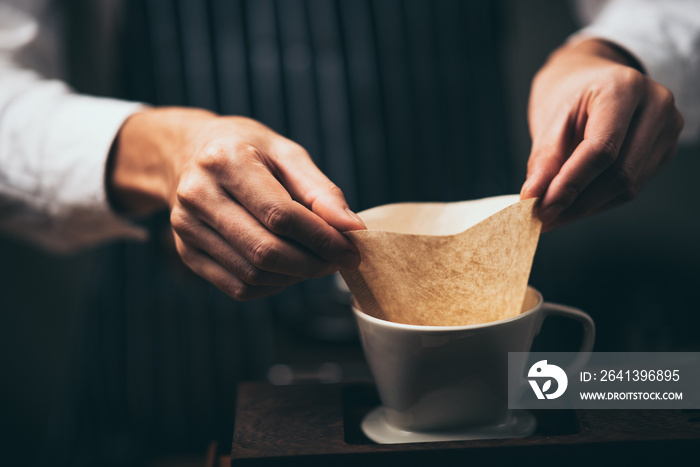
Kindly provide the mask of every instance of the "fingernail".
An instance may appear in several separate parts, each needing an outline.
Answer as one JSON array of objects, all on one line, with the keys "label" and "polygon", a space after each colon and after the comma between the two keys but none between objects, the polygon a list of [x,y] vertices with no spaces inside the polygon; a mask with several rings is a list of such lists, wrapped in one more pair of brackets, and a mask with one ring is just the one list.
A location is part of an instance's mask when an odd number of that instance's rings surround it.
[{"label": "fingernail", "polygon": [[360,224],[364,228],[366,229],[366,226],[360,217],[355,213],[347,207],[345,209],[346,214],[355,222]]},{"label": "fingernail", "polygon": [[357,269],[361,261],[360,255],[351,251],[347,250],[342,252],[339,258],[338,262],[343,268],[353,270]]},{"label": "fingernail", "polygon": [[529,199],[530,198],[538,198],[542,197],[543,193],[543,188],[534,177],[529,177],[524,183],[521,190],[520,194],[522,199],[523,195],[527,195]]},{"label": "fingernail", "polygon": [[529,188],[531,183],[530,182],[529,180],[526,180],[523,185],[521,189],[520,195],[522,200],[522,197]]},{"label": "fingernail", "polygon": [[542,223],[546,224],[550,223],[558,217],[560,213],[564,210],[564,206],[561,204],[552,204],[539,212],[539,217]]}]

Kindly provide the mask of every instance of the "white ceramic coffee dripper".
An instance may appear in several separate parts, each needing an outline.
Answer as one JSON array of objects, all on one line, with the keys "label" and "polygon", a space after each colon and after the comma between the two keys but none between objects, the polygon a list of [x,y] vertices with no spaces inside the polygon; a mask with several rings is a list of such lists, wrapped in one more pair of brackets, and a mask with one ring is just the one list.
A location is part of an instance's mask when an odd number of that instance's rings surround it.
[{"label": "white ceramic coffee dripper", "polygon": [[368,414],[362,422],[362,429],[369,438],[378,443],[395,443],[521,437],[531,435],[537,426],[533,415],[526,411],[509,411],[507,407],[508,381],[508,352],[528,352],[547,315],[560,315],[580,321],[584,330],[580,352],[589,352],[593,349],[595,330],[593,321],[588,314],[570,307],[544,302],[540,293],[532,287],[528,287],[521,314],[511,318],[482,324],[462,326],[422,326],[396,323],[379,319],[364,313],[355,305],[353,309],[357,320],[363,349],[376,383],[382,405]]}]

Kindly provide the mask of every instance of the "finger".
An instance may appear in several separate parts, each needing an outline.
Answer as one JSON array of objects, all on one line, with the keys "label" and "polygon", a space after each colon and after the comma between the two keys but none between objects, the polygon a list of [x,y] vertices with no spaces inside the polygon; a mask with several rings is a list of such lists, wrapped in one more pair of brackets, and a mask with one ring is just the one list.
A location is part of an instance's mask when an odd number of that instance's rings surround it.
[{"label": "finger", "polygon": [[[197,224],[202,221],[211,226],[216,232],[251,264],[257,268],[265,271],[305,278],[322,276],[333,273],[337,268],[299,245],[273,234],[242,206],[220,190],[198,182],[198,177],[180,183],[178,198],[179,205],[174,208],[171,215],[171,222],[176,232],[186,232],[197,229]],[[194,184],[197,188],[187,188]]]},{"label": "finger", "polygon": [[[642,142],[638,148],[639,154],[643,154],[636,163],[640,168],[639,184],[641,188],[671,160],[677,151],[678,139],[683,126],[683,120],[675,105],[674,95],[665,87],[652,81],[648,81],[648,97],[639,127],[639,135],[633,140]],[[645,136],[648,144],[644,144]],[[650,154],[645,154],[645,149]]]},{"label": "finger", "polygon": [[178,228],[177,233],[180,238],[187,246],[204,252],[235,277],[249,285],[256,286],[286,286],[302,281],[302,277],[280,274],[262,270],[254,266],[210,227],[202,222],[192,223],[189,228]]},{"label": "finger", "polygon": [[585,127],[583,140],[564,164],[549,186],[542,200],[539,213],[540,220],[546,224],[550,222],[571,205],[587,186],[616,161],[627,134],[631,122],[639,103],[638,93],[624,93],[608,99],[598,99],[592,106]]},{"label": "finger", "polygon": [[285,287],[278,286],[254,286],[247,284],[230,274],[226,269],[200,250],[187,246],[175,232],[175,239],[178,252],[185,263],[191,270],[211,283],[223,292],[237,300],[245,301],[270,295],[277,293]]},{"label": "finger", "polygon": [[545,233],[570,224],[579,219],[609,210],[629,202],[630,200],[629,196],[625,194],[620,194],[607,199],[601,204],[590,209],[584,210],[575,206],[576,203],[563,212],[554,220],[547,224],[543,224],[542,233]]},{"label": "finger", "polygon": [[606,210],[635,198],[641,189],[667,162],[675,152],[677,134],[674,121],[659,129],[660,116],[657,108],[651,106],[641,110],[639,117],[634,119],[630,126],[628,135],[617,161],[586,188],[576,201],[555,219],[559,224],[566,223]]},{"label": "finger", "polygon": [[257,149],[252,148],[243,154],[239,154],[233,158],[233,163],[219,167],[219,180],[228,193],[239,202],[262,224],[273,233],[294,240],[326,260],[353,270],[359,265],[360,257],[355,246],[341,233],[316,214],[292,199],[289,193],[272,174],[269,168],[263,164],[263,157]]},{"label": "finger", "polygon": [[289,191],[293,198],[297,200],[317,214],[329,224],[340,231],[362,230],[366,229],[364,222],[349,207],[341,190],[318,169],[304,149],[292,142],[278,149],[282,154],[273,160],[277,167],[277,174],[283,184]]},{"label": "finger", "polygon": [[[630,193],[624,192],[623,193],[614,198],[601,206],[597,208],[595,212],[603,212],[611,209],[626,203],[630,201]],[[677,144],[673,144],[666,152],[662,157],[661,161],[658,166],[659,171],[662,168],[670,161],[677,150]]]},{"label": "finger", "polygon": [[521,200],[542,197],[552,180],[559,171],[570,152],[570,146],[574,127],[574,123],[568,114],[562,114],[558,121],[545,126],[546,132],[533,138],[533,143],[530,156],[528,160],[528,172],[526,180],[521,189]]}]

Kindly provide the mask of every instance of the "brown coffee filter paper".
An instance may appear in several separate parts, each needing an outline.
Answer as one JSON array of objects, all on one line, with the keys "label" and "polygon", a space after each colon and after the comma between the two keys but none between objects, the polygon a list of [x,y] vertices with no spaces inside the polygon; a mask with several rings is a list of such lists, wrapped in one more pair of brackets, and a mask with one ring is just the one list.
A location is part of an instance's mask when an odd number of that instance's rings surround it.
[{"label": "brown coffee filter paper", "polygon": [[346,236],[357,246],[363,260],[356,271],[340,270],[361,309],[366,313],[379,318],[400,323],[423,325],[470,325],[505,319],[519,314],[525,296],[528,279],[541,228],[541,224],[534,212],[535,199],[520,201],[517,195],[504,196],[452,203],[403,203],[380,206],[359,213],[369,230],[345,232]]}]

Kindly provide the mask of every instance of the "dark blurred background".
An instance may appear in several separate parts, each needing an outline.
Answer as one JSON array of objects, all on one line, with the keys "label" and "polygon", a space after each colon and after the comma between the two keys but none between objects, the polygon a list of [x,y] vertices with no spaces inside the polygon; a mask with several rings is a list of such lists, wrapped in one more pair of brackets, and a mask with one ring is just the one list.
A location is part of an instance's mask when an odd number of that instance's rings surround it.
[{"label": "dark blurred background", "polygon": [[[555,47],[578,28],[567,3],[555,0],[483,2],[313,1],[186,1],[154,0],[129,2],[120,38],[120,61],[112,94],[161,105],[190,105],[253,116],[305,146],[322,169],[342,187],[355,210],[395,201],[428,200],[450,201],[519,192],[529,151],[526,109],[530,79]],[[346,293],[330,278],[308,282],[271,299],[238,304],[187,271],[174,253],[165,215],[142,221],[152,232],[147,244],[116,243],[68,257],[50,255],[9,238],[0,238],[0,337],[3,381],[0,393],[3,457],[12,463],[37,453],[76,465],[98,457],[105,465],[137,462],[145,457],[203,452],[207,441],[231,435],[237,381],[268,378],[277,384],[360,379],[368,376],[354,331]],[[632,203],[542,236],[530,280],[550,300],[579,307],[593,315],[598,327],[597,351],[700,351],[699,312],[694,291],[700,282],[699,145],[682,147],[672,163]],[[91,62],[79,58],[90,53],[78,27],[71,29],[74,60],[72,84],[83,92],[99,92],[89,78]],[[538,347],[575,350],[576,329],[554,319],[544,327]]]}]

